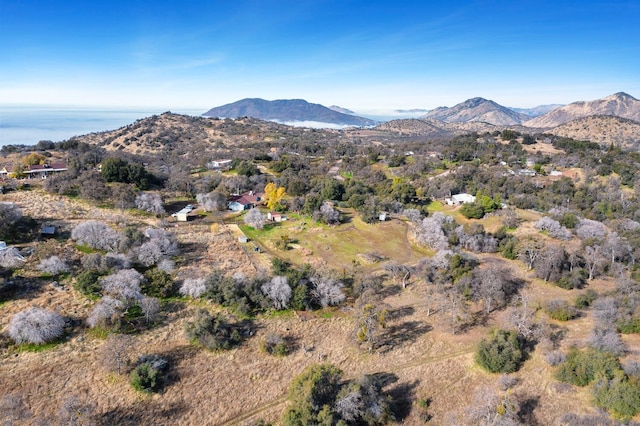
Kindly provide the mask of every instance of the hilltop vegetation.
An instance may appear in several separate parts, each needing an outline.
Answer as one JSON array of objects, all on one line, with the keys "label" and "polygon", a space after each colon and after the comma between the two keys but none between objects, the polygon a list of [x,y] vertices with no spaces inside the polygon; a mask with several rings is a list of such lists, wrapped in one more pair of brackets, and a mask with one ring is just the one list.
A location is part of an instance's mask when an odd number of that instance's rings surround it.
[{"label": "hilltop vegetation", "polygon": [[[1,318],[0,369],[2,416],[15,423],[61,422],[74,412],[85,422],[103,424],[247,423],[304,424],[419,424],[570,424],[638,419],[638,401],[618,397],[639,393],[640,287],[636,261],[640,253],[639,153],[546,133],[530,134],[516,128],[435,138],[422,138],[419,132],[395,133],[391,127],[347,132],[298,129],[252,119],[215,120],[165,114],[136,122],[120,130],[38,146],[37,155],[9,148],[2,151],[9,163],[64,158],[69,170],[38,180],[5,179],[0,214],[0,238],[8,247],[0,251],[0,303],[6,315]],[[241,200],[241,193],[256,200],[253,210],[229,211],[226,200]],[[453,205],[452,195],[466,192],[469,204]],[[186,223],[171,214],[182,210],[191,217]],[[56,233],[48,238],[39,231],[53,225]],[[608,418],[595,417],[595,406],[606,411]],[[231,160],[218,167],[212,161]]]}]

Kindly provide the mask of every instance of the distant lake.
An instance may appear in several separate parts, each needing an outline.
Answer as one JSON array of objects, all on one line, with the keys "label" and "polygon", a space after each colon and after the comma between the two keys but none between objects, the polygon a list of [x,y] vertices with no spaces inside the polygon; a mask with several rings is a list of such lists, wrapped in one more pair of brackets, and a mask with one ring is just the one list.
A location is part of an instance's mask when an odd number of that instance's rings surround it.
[{"label": "distant lake", "polygon": [[[41,140],[62,141],[72,137],[100,131],[114,130],[131,123],[139,119],[166,112],[168,108],[146,109],[85,107],[29,106],[20,106],[0,105],[0,146],[14,144],[35,145]],[[183,109],[172,109],[171,112],[191,115],[200,115],[207,109]]]}]

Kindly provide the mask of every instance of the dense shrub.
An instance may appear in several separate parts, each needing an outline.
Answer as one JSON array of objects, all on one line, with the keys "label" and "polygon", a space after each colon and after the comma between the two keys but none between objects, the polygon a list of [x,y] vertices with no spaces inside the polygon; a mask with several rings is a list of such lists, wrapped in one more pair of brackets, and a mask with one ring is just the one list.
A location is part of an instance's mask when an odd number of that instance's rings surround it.
[{"label": "dense shrub", "polygon": [[465,203],[460,209],[460,213],[469,219],[481,219],[485,214],[485,209],[481,204],[477,203]]},{"label": "dense shrub", "polygon": [[95,270],[86,270],[77,275],[75,283],[74,288],[83,294],[87,296],[92,296],[99,295],[101,291],[102,287],[99,283],[100,274]]},{"label": "dense shrub", "polygon": [[130,383],[135,390],[146,393],[150,393],[158,391],[162,386],[164,377],[163,376],[168,367],[168,361],[165,359],[157,355],[144,355],[140,357],[139,363],[135,369],[130,374]]},{"label": "dense shrub", "polygon": [[242,339],[240,332],[220,314],[211,315],[207,310],[202,309],[197,312],[195,321],[187,323],[186,330],[187,337],[192,344],[212,350],[226,350],[240,343]]},{"label": "dense shrub", "polygon": [[64,333],[65,321],[61,315],[57,313],[39,308],[33,307],[17,313],[10,320],[7,330],[10,337],[17,343],[23,343],[42,344],[56,339]]},{"label": "dense shrub", "polygon": [[585,293],[580,294],[575,298],[574,306],[579,309],[586,309],[590,307],[597,298],[598,296],[597,292],[589,288]]},{"label": "dense shrub", "polygon": [[301,374],[295,378],[289,390],[289,397],[290,405],[284,415],[282,423],[288,426],[325,425],[383,425],[393,419],[392,407],[393,403],[391,397],[382,391],[383,386],[389,375],[383,380],[377,375],[365,375],[345,383],[341,382],[342,372],[334,366],[329,364],[310,366]]},{"label": "dense shrub", "polygon": [[515,331],[497,330],[487,339],[482,339],[476,350],[475,357],[476,362],[482,367],[488,371],[494,373],[510,373],[518,370],[525,357],[520,339]]},{"label": "dense shrub", "polygon": [[578,316],[578,312],[573,306],[569,305],[566,301],[558,300],[553,300],[548,302],[544,308],[545,312],[552,318],[559,321],[567,321],[575,318]]},{"label": "dense shrub", "polygon": [[289,397],[291,404],[284,415],[283,424],[290,426],[297,425],[301,426],[311,424],[319,424],[321,420],[322,412],[326,411],[330,413],[331,408],[340,389],[339,385],[342,377],[342,371],[330,364],[310,366],[301,374],[295,378],[289,389]]},{"label": "dense shrub", "polygon": [[604,409],[611,413],[615,417],[624,421],[628,421],[633,417],[640,412],[640,379],[633,377],[627,377],[621,371],[612,380],[600,379],[594,386],[593,393],[596,406]]},{"label": "dense shrub", "polygon": [[566,361],[560,365],[556,371],[555,376],[560,381],[573,384],[579,386],[585,386],[593,382],[596,378],[601,377],[609,379],[613,379],[616,371],[623,370],[618,360],[613,354],[606,352],[602,352],[591,348],[581,351],[572,347],[566,357]]},{"label": "dense shrub", "polygon": [[142,282],[141,287],[142,293],[148,296],[164,298],[171,297],[176,295],[176,286],[170,274],[157,268],[156,268],[145,271],[144,276],[147,280]]}]

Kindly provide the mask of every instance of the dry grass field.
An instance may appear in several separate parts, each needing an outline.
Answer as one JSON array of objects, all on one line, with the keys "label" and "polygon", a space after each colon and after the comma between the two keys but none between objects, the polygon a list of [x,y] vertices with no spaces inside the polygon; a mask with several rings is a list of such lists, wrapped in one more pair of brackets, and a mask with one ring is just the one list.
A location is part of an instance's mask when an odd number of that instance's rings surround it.
[{"label": "dry grass field", "polygon": [[[75,395],[94,404],[96,417],[103,425],[251,425],[261,419],[277,424],[286,406],[288,383],[306,367],[315,363],[331,363],[343,370],[347,379],[363,374],[385,373],[394,375],[387,389],[406,403],[399,410],[401,424],[421,424],[419,409],[415,405],[416,399],[430,399],[431,425],[464,424],[464,411],[472,402],[474,392],[484,386],[498,390],[498,375],[488,374],[476,366],[472,357],[476,343],[493,328],[506,325],[506,312],[496,312],[475,326],[453,336],[442,314],[436,312],[427,317],[424,284],[414,279],[405,290],[391,280],[385,282],[384,301],[389,307],[389,321],[383,335],[387,344],[372,354],[355,344],[350,307],[330,308],[310,314],[265,314],[253,320],[252,335],[240,346],[227,352],[211,352],[191,347],[184,334],[185,324],[199,308],[220,309],[209,302],[175,299],[166,302],[159,323],[148,331],[132,336],[132,357],[157,352],[171,361],[168,383],[159,394],[144,395],[132,390],[127,377],[107,372],[99,358],[105,339],[85,327],[84,321],[94,303],[71,288],[71,283],[63,281],[62,289],[35,275],[22,278],[31,283],[26,289],[0,305],[0,328],[4,329],[12,314],[33,305],[55,310],[72,319],[75,325],[65,341],[39,352],[19,351],[4,337],[0,338],[0,396],[20,394],[34,417],[42,419],[54,416],[65,397]],[[348,267],[359,253],[371,251],[410,264],[426,254],[411,244],[406,223],[397,219],[370,226],[353,217],[349,223],[333,228],[294,220],[249,236],[265,250],[255,254],[239,243],[237,226],[212,226],[205,218],[189,223],[169,223],[169,229],[176,234],[184,253],[182,268],[221,269],[229,274],[240,272],[250,275],[269,266],[268,258],[274,254],[293,261]],[[527,413],[528,424],[551,425],[567,412],[592,413],[589,390],[559,386],[552,375],[552,368],[544,360],[544,350],[538,347],[514,376],[517,380],[514,390]],[[15,192],[2,199],[18,203],[27,214],[41,223],[52,223],[69,230],[79,220],[98,219],[113,223],[158,224],[158,219],[94,207],[72,200],[34,191]],[[503,261],[516,275],[528,281],[527,291],[538,305],[553,297],[572,301],[577,294],[536,280],[516,261]],[[583,345],[593,323],[589,313],[574,321],[549,324],[565,331],[561,346]],[[286,357],[273,357],[260,350],[261,342],[270,332],[288,336],[294,344],[294,351]],[[296,241],[291,250],[280,252],[269,244],[285,232]],[[610,281],[595,281],[589,286],[599,291],[613,288]],[[640,348],[640,340],[636,337],[626,337],[631,348]],[[633,349],[628,357],[640,358],[639,350]],[[471,312],[482,310],[477,306],[471,306]],[[490,256],[480,257],[484,261],[490,261]],[[525,227],[517,232],[531,232]],[[59,249],[69,249],[63,242]]]}]

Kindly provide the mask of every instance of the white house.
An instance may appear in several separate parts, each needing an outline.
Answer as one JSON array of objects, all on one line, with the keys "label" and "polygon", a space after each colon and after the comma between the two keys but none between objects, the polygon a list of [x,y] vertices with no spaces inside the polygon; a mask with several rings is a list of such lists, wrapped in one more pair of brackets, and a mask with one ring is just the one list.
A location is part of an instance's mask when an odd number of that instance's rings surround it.
[{"label": "white house", "polygon": [[249,191],[244,193],[240,195],[231,196],[228,200],[228,206],[230,210],[235,211],[241,211],[249,209],[254,207],[262,201],[263,193],[257,193],[253,191]]},{"label": "white house", "polygon": [[467,203],[474,203],[476,199],[476,197],[470,194],[466,193],[460,193],[462,194],[457,194],[453,195],[449,198],[445,198],[445,201],[447,205],[452,206],[456,206]]},{"label": "white house", "polygon": [[209,169],[222,169],[226,170],[231,168],[232,162],[232,160],[213,160],[206,164]]}]

